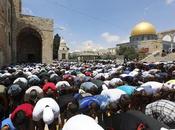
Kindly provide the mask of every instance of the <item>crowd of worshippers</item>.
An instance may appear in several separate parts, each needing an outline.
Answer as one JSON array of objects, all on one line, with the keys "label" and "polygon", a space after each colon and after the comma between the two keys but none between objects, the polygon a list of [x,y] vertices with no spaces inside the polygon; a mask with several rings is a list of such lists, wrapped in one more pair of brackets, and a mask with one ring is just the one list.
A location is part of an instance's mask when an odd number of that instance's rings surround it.
[{"label": "crowd of worshippers", "polygon": [[0,126],[1,130],[42,130],[46,129],[53,130],[130,130],[166,130],[175,128],[175,62],[169,62],[145,63],[129,62],[124,64],[110,63],[105,62],[97,63],[57,62],[59,63],[47,64],[26,64],[5,66],[0,69]]}]

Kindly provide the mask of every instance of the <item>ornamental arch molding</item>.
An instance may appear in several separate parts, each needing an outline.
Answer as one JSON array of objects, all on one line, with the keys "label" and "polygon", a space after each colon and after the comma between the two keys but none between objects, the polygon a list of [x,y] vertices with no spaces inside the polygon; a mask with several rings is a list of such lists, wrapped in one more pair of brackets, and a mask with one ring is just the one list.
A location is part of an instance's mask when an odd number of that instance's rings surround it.
[{"label": "ornamental arch molding", "polygon": [[32,28],[30,29],[34,30],[40,34],[42,40],[44,40],[44,34],[43,33],[40,29],[33,25],[27,24],[25,25],[24,25],[18,28],[20,29],[17,30],[17,34],[18,34],[23,30],[27,28]]},{"label": "ornamental arch molding", "polygon": [[168,30],[170,31],[166,31],[158,33],[159,39],[163,40],[163,38],[167,37],[165,36],[170,36],[171,40],[171,42],[174,42],[175,38],[175,30]]}]

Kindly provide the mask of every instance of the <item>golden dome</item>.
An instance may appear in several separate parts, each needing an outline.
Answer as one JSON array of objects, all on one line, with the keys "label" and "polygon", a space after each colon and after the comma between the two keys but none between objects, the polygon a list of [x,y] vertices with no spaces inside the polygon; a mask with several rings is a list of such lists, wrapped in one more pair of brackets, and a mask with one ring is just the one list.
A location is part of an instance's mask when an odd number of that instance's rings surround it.
[{"label": "golden dome", "polygon": [[142,22],[138,24],[133,28],[133,29],[131,33],[131,36],[145,35],[148,34],[154,34],[155,35],[156,34],[156,30],[154,26],[151,24],[147,22]]}]

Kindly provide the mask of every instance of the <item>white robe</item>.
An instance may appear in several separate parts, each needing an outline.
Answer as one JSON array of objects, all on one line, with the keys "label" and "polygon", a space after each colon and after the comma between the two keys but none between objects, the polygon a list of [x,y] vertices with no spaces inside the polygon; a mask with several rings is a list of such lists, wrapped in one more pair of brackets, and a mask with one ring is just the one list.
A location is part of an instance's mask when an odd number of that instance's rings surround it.
[{"label": "white robe", "polygon": [[77,115],[73,117],[68,120],[63,127],[63,129],[61,130],[105,130],[99,125],[98,125],[94,119],[88,116],[84,115]]},{"label": "white robe", "polygon": [[[50,98],[43,98],[39,100],[36,104],[33,111],[33,120],[36,121],[40,121],[38,120],[43,119],[46,124],[50,124],[54,121],[53,120],[59,117],[60,109],[59,105],[57,103],[54,99]],[[46,107],[47,106],[49,107]]]},{"label": "white robe", "polygon": [[104,90],[101,92],[101,96],[102,95],[106,96],[110,98],[110,102],[116,101],[120,99],[121,95],[127,94],[125,92],[119,89],[107,89],[109,90]]}]

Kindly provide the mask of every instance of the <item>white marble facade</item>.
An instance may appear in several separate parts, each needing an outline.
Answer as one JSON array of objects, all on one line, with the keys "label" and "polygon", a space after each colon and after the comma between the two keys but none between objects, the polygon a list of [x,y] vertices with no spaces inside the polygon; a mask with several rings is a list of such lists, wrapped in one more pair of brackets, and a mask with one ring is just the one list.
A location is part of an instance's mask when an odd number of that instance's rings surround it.
[{"label": "white marble facade", "polygon": [[68,60],[69,59],[68,56],[69,52],[69,48],[68,48],[64,39],[62,37],[58,51],[58,60]]}]

